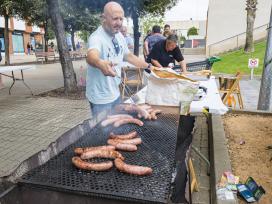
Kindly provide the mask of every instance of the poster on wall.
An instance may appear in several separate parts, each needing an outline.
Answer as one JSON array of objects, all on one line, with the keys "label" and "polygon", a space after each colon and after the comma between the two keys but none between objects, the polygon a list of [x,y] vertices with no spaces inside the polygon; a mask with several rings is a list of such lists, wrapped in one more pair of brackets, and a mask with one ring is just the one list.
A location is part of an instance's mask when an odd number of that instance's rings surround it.
[{"label": "poster on wall", "polygon": [[1,45],[2,43],[1,52],[5,52],[5,49],[4,38],[1,38],[0,36]]},{"label": "poster on wall", "polygon": [[13,49],[14,53],[24,53],[24,47],[23,38],[23,34],[18,32],[17,34],[15,31],[12,35],[12,41]]},{"label": "poster on wall", "polygon": [[4,36],[1,32],[0,35],[0,40],[2,44],[1,52],[5,52],[5,47],[4,40]]}]

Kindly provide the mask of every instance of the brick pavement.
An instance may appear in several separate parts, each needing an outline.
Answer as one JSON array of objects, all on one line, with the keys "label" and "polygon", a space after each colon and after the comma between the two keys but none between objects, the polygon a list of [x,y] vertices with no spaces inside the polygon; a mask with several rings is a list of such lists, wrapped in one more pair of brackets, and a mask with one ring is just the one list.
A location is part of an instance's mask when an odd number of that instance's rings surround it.
[{"label": "brick pavement", "polygon": [[46,97],[44,98],[27,98],[16,101],[5,100],[7,101],[1,101],[0,108],[1,117],[0,120],[0,168],[0,178],[9,175],[22,162],[38,152],[47,148],[49,144],[53,142],[64,133],[85,120],[89,118],[90,114],[88,104],[86,100],[69,100]]},{"label": "brick pavement", "polygon": [[[193,204],[206,204],[210,203],[210,178],[207,174],[207,165],[193,150],[191,154],[191,155],[197,178],[197,179],[199,186],[199,191],[193,193],[192,198]],[[196,118],[195,127],[196,127],[195,131],[193,135],[193,144],[207,159],[208,157],[208,129],[206,119],[207,118],[203,116],[199,116]]]},{"label": "brick pavement", "polygon": [[[258,101],[261,81],[260,79],[255,79],[251,80],[247,79],[244,79],[240,81],[241,94],[242,94],[245,109],[250,110],[256,110],[257,108]],[[272,110],[272,99],[271,101],[270,110],[271,112]]]}]

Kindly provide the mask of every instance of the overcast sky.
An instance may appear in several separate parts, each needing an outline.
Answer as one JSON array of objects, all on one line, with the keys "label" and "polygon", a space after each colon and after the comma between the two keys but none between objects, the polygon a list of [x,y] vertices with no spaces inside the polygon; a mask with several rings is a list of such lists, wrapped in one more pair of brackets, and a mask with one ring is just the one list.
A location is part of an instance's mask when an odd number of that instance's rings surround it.
[{"label": "overcast sky", "polygon": [[175,7],[174,7],[170,10],[166,12],[165,16],[165,20],[167,21],[178,20],[190,20],[191,17],[194,20],[205,20],[207,16],[207,12],[209,0],[180,0]]}]

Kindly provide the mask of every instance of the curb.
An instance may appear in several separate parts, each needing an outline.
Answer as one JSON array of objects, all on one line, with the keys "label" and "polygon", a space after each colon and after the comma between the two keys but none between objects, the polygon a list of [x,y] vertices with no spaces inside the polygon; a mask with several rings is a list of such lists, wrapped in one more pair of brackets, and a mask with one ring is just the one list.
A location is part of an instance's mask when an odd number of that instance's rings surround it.
[{"label": "curb", "polygon": [[270,111],[254,110],[245,110],[233,109],[229,109],[228,113],[235,114],[242,114],[257,115],[268,116],[272,116],[272,112]]},{"label": "curb", "polygon": [[219,115],[210,114],[210,116],[208,120],[209,127],[208,135],[209,139],[209,143],[211,168],[211,176],[210,180],[211,190],[211,203],[222,204],[238,204],[237,198],[235,194],[234,193],[235,200],[222,200],[218,199],[218,197],[216,193],[216,186],[217,184],[220,180],[223,173],[228,170],[232,171],[231,170],[230,158],[228,153],[227,142],[225,138],[225,134],[221,116]]}]

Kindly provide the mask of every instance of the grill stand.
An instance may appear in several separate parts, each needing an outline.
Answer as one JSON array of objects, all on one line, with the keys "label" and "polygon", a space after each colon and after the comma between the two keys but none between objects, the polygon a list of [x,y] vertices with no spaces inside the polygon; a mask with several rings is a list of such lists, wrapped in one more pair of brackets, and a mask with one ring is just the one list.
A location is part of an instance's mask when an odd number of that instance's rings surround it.
[{"label": "grill stand", "polygon": [[[176,153],[175,157],[176,165],[176,172],[177,172],[173,185],[173,190],[171,198],[172,203],[186,203],[185,193],[187,180],[188,170],[188,163],[192,140],[192,132],[194,127],[195,117],[193,116],[187,116],[181,115],[179,121],[178,138],[177,136]],[[191,193],[189,189],[189,197],[191,197]]]}]

